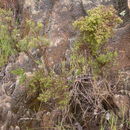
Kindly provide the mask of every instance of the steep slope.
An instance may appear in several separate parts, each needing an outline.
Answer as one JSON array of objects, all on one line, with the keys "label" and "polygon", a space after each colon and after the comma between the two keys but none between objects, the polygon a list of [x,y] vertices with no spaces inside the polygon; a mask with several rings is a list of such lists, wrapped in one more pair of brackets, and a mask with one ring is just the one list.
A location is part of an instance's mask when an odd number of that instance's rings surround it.
[{"label": "steep slope", "polygon": [[[72,26],[73,21],[87,14],[85,11],[86,10],[101,4],[103,1],[93,0],[88,0],[90,1],[82,0],[42,0],[34,2],[35,1],[31,0],[21,1],[17,0],[18,4],[14,9],[15,16],[19,22],[26,17],[31,17],[37,21],[42,21],[44,25],[44,33],[51,43],[51,45],[47,53],[48,61],[48,66],[59,71],[58,67],[57,67],[60,63],[62,59],[68,60],[69,54],[69,49],[75,39],[77,32],[75,32]],[[11,57],[9,63],[4,67],[0,73],[0,87],[1,85],[0,92],[0,130],[19,130],[20,128],[24,130],[27,126],[31,128],[39,128],[39,130],[42,130],[41,125],[39,119],[39,115],[44,113],[33,113],[30,107],[34,102],[37,95],[33,95],[33,97],[27,97],[27,91],[28,91],[26,87],[18,84],[18,77],[13,75],[9,72],[19,66],[23,68],[28,72],[32,72],[35,68],[32,61],[29,57],[22,53],[17,57]],[[122,68],[130,65],[129,54],[130,32],[129,23],[125,28],[119,29],[117,33],[110,43],[112,47],[118,48],[120,56],[119,58],[119,67],[117,68]],[[112,1],[108,1],[103,3],[108,5]],[[5,5],[8,9],[7,3],[9,2],[8,0]],[[47,116],[44,117],[45,119],[49,117],[48,113]],[[12,4],[11,7],[12,9]]]}]

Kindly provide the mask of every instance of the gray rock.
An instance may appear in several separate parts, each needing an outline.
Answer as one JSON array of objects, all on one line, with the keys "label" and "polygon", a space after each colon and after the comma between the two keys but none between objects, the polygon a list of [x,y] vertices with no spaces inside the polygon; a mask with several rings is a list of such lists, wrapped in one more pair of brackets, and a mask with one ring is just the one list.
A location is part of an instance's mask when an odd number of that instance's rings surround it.
[{"label": "gray rock", "polygon": [[[77,34],[74,29],[72,25],[73,22],[77,19],[83,16],[87,15],[85,11],[103,3],[104,4],[110,4],[111,2],[112,1],[104,0],[101,1],[97,0],[40,0],[36,1],[32,0],[24,0],[26,1],[17,0],[15,11],[15,17],[20,21],[28,12],[25,11],[29,11],[30,14],[32,18],[36,21],[42,21],[44,25],[44,28],[43,33],[46,34],[50,41],[50,45],[49,50],[47,53],[48,66],[53,67],[51,66],[56,66],[55,70],[59,75],[61,72],[61,68],[59,64],[63,59],[67,59],[67,61],[69,61],[69,55],[66,50],[70,49],[71,43],[76,36]],[[30,111],[30,104],[26,104],[26,99],[28,91],[27,87],[24,85],[20,85],[16,77],[10,73],[13,69],[21,68],[25,69],[25,72],[31,72],[37,67],[34,63],[26,54],[20,53],[15,62],[14,58],[12,58],[9,62],[6,67],[3,67],[3,69],[0,73],[0,86],[4,86],[0,88],[0,116],[2,119],[2,125],[0,129],[2,130],[6,130],[10,129],[19,130],[21,126],[23,130],[25,130],[27,126],[22,127],[22,124],[21,119],[33,119],[35,118],[35,114],[33,111],[32,114],[27,114],[26,111]],[[31,95],[29,98],[33,99],[28,101],[34,102],[32,100],[37,98],[37,95]],[[37,119],[34,123],[34,125],[32,122],[32,127],[39,126]],[[43,55],[39,55],[39,53],[32,53],[37,57],[35,58],[39,58]],[[25,121],[24,125],[34,121]],[[116,7],[120,7],[118,2],[115,2],[116,6]],[[8,83],[10,82],[12,83],[8,85],[4,83]],[[67,66],[69,66],[68,62]],[[15,125],[19,124],[19,126]],[[15,128],[12,126],[16,126]]]}]

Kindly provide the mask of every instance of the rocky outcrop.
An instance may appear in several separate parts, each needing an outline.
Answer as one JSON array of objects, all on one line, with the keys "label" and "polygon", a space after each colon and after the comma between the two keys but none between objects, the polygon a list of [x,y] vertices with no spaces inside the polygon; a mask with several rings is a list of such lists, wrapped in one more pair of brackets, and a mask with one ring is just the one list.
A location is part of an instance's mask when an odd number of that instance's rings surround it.
[{"label": "rocky outcrop", "polygon": [[[14,9],[16,19],[20,22],[24,17],[30,17],[34,19],[36,21],[42,21],[44,25],[44,32],[45,36],[49,39],[51,44],[47,52],[48,62],[48,66],[55,69],[60,62],[64,59],[64,60],[68,60],[69,54],[69,49],[75,39],[76,35],[77,32],[75,32],[72,26],[73,21],[74,21],[79,18],[86,15],[86,10],[90,9],[94,7],[103,3],[104,4],[109,4],[113,3],[109,0],[53,0],[40,0],[36,1],[32,0],[27,0],[23,1],[18,0],[16,5],[15,10]],[[35,112],[30,109],[28,102],[29,97],[27,97],[27,90],[26,86],[22,85],[19,84],[19,77],[15,76],[9,72],[14,69],[19,67],[25,69],[25,71],[31,73],[35,68],[36,67],[32,60],[26,55],[22,53],[22,55],[20,52],[19,56],[15,57],[11,56],[9,63],[4,67],[2,69],[0,73],[0,129],[3,130],[20,130],[18,129],[24,130],[28,127],[33,128],[39,128],[39,130],[43,130],[39,127],[41,127],[39,117],[39,113],[33,113]],[[34,100],[35,98],[38,95],[34,95]],[[42,116],[46,118],[50,115],[46,116]]]},{"label": "rocky outcrop", "polygon": [[[16,14],[16,18],[20,20],[21,18],[28,17],[28,16],[33,18],[34,20],[38,21],[42,21],[44,25],[44,32],[50,40],[51,44],[47,54],[48,56],[48,66],[52,66],[51,67],[55,64],[60,62],[65,56],[66,50],[70,47],[70,43],[74,40],[75,33],[71,25],[73,21],[83,15],[85,15],[85,12],[81,1],[79,0],[75,0],[71,1],[67,0],[44,0],[36,2],[30,0],[26,0],[24,4],[22,2],[21,4],[23,8],[23,9],[19,11],[15,10],[14,11]],[[0,104],[1,102],[0,108],[1,112],[0,116],[1,120],[1,129],[3,130],[14,129],[12,130],[18,129],[22,129],[24,130],[28,127],[37,128],[41,129],[40,127],[39,120],[37,114],[37,113],[32,112],[28,103],[30,103],[34,101],[32,99],[28,101],[29,97],[26,96],[27,90],[26,86],[22,85],[19,84],[19,77],[15,76],[14,75],[10,73],[13,69],[18,68],[24,68],[26,72],[32,72],[35,68],[35,66],[31,60],[32,59],[29,59],[27,55],[23,54],[19,54],[19,56],[17,57],[12,57],[11,61],[5,66],[1,72],[1,78],[0,83],[2,87],[1,86],[2,91],[1,89]],[[35,99],[35,95],[32,97]],[[46,115],[45,118],[47,117]]]},{"label": "rocky outcrop", "polygon": [[130,13],[128,6],[128,0],[122,0],[124,1],[120,0],[113,0],[113,4],[114,6],[117,10],[119,14],[122,12],[126,13],[125,14],[125,15],[121,17],[123,18],[127,21],[129,19]]}]

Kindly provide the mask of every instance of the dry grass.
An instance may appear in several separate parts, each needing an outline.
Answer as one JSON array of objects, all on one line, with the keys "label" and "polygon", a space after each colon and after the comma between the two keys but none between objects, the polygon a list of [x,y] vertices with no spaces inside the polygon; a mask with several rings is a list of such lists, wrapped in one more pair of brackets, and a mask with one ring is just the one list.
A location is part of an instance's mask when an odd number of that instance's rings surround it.
[{"label": "dry grass", "polygon": [[[119,73],[115,75],[116,78],[111,77],[111,79],[108,79],[104,77],[98,78],[94,78],[91,74],[78,77],[75,81],[71,91],[71,100],[68,112],[68,116],[71,121],[71,122],[73,125],[78,123],[83,129],[87,129],[91,130],[92,126],[94,126],[94,130],[99,130],[101,126],[101,121],[104,116],[104,124],[105,124],[106,116],[107,113],[113,113],[120,119],[116,122],[119,125],[122,120],[125,122],[129,119],[124,117],[119,117],[118,112],[119,114],[120,109],[118,105],[116,104],[114,100],[114,96],[117,94],[120,94],[120,90],[123,88],[124,89],[126,88],[126,84],[123,83],[127,81],[125,79],[124,81],[124,75],[123,77],[122,73]],[[107,121],[106,125],[107,127],[111,127],[110,124],[109,125]],[[126,123],[122,124],[125,126],[126,128]],[[125,76],[127,79],[128,77]],[[123,75],[125,73],[124,71]]]}]

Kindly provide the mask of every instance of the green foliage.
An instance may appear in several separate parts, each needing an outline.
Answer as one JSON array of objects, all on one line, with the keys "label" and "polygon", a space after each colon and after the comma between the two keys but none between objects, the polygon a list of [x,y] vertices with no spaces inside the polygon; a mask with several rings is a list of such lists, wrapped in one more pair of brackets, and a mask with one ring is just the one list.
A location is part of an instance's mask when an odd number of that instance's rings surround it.
[{"label": "green foliage", "polygon": [[97,57],[96,61],[97,59],[98,64],[102,65],[107,64],[111,61],[112,61],[113,57],[117,56],[117,52],[116,51],[112,53],[110,52],[105,53],[107,54],[101,54]]},{"label": "green foliage", "polygon": [[88,16],[85,17],[79,20],[74,23],[74,26],[79,29],[81,33],[82,39],[83,42],[88,43],[93,55],[94,55],[98,54],[100,49],[105,42],[111,37],[113,33],[113,29],[117,24],[121,22],[121,20],[116,14],[116,12],[113,7],[109,7],[102,6],[98,7],[88,11]]},{"label": "green foliage", "polygon": [[70,62],[71,66],[70,73],[74,73],[75,76],[77,76],[85,73],[88,67],[88,64],[85,57],[81,55],[78,55],[75,51],[74,49],[71,56],[71,58]]},{"label": "green foliage", "polygon": [[[13,54],[14,53],[24,52],[25,53],[38,64],[46,64],[41,61],[36,61],[31,53],[32,49],[39,49],[41,53],[42,55],[43,53],[43,61],[45,56],[44,54],[45,50],[48,46],[49,45],[49,41],[43,36],[43,25],[41,22],[37,22],[37,23],[29,19],[26,19],[26,20],[22,22],[22,25],[18,25],[14,19],[13,14],[11,11],[7,11],[2,9],[0,9],[0,67],[7,63],[9,56]],[[54,75],[56,74],[51,73],[51,72],[46,75],[45,74],[45,69],[43,73],[43,71],[37,69],[33,76],[28,79],[26,74],[23,69],[19,68],[15,70],[11,71],[11,73],[18,76],[20,84],[24,84],[25,83],[31,88],[31,92],[39,92],[38,99],[42,102],[49,103],[52,99],[54,103],[55,101],[55,105],[59,107],[62,107],[67,104],[69,100],[68,91],[66,91],[68,88],[65,78],[65,77]],[[45,66],[47,65],[42,65]]]},{"label": "green foliage", "polygon": [[80,36],[76,44],[75,45],[75,51],[77,51],[78,55],[80,55],[85,56],[87,53],[88,58],[85,60],[89,60],[90,65],[91,67],[93,63],[94,65],[94,69],[96,65],[97,67],[95,68],[100,69],[105,65],[109,65],[107,64],[110,63],[117,54],[115,53],[117,52],[110,52],[110,51],[106,49],[106,44],[109,38],[113,35],[114,31],[113,30],[118,24],[122,22],[120,18],[116,15],[116,13],[115,9],[111,6],[108,7],[104,6],[100,6],[88,11],[88,16],[84,17],[79,20],[75,21],[73,25],[76,28],[80,31]]},{"label": "green foliage", "polygon": [[11,28],[14,24],[14,22],[12,18],[11,18],[13,15],[11,11],[6,11],[2,9],[0,9],[0,67],[6,63],[8,59],[8,58],[14,51],[11,45],[12,44],[12,40],[10,36],[10,32]]},{"label": "green foliage", "polygon": [[18,49],[19,47],[21,51],[27,51],[31,49],[36,48],[45,47],[49,45],[49,41],[42,35],[42,31],[43,25],[41,22],[35,23],[35,22],[31,20],[27,20],[26,19],[24,27],[25,25],[26,29],[24,30],[25,32],[25,34],[23,38],[19,40],[18,44],[17,45]]},{"label": "green foliage", "polygon": [[43,26],[41,22],[35,23],[34,21],[26,19],[23,23],[22,25],[18,25],[15,20],[12,12],[11,11],[3,10],[5,9],[0,9],[0,67],[7,63],[9,56],[13,54],[15,52],[24,52],[30,55],[31,57],[30,50],[34,48],[40,48],[43,52],[44,50],[43,48],[47,47],[49,45],[49,41],[43,36],[43,31],[42,33]]},{"label": "green foliage", "polygon": [[[110,112],[109,114],[109,118],[108,116],[107,119],[106,118],[106,114],[104,115],[102,115],[101,126],[100,130],[106,130],[104,129],[109,128],[111,130],[118,130],[120,127],[120,130],[123,125],[124,123],[125,125],[125,121],[120,119],[119,117],[112,112]],[[105,120],[108,120],[107,121],[104,125]]]},{"label": "green foliage", "polygon": [[54,75],[56,74],[50,73],[49,75],[45,75],[43,71],[39,70],[39,72],[38,70],[30,80],[29,83],[29,88],[31,88],[31,92],[36,92],[38,91],[39,93],[38,100],[42,101],[40,102],[48,103],[52,101],[54,102],[52,103],[54,103],[56,107],[58,107],[62,108],[68,104],[69,100],[69,94],[67,90],[68,90],[68,88],[65,77],[59,76]]},{"label": "green foliage", "polygon": [[111,114],[111,117],[109,121],[110,129],[115,130],[117,130],[117,123],[118,117],[113,114],[112,116]]},{"label": "green foliage", "polygon": [[19,69],[12,70],[11,73],[15,75],[19,76],[19,81],[21,84],[24,83],[25,79],[26,81],[26,77],[24,69],[18,68]]}]

